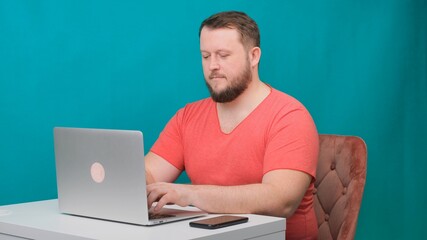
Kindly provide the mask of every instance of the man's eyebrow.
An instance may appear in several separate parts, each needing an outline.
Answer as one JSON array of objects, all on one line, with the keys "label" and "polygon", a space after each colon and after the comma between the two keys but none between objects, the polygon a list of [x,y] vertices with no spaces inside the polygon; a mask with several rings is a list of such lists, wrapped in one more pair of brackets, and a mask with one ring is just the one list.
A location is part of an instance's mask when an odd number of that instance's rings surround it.
[{"label": "man's eyebrow", "polygon": [[[233,51],[226,49],[219,49],[212,52],[216,53],[230,53]],[[200,52],[205,53],[211,53],[211,51],[201,49]]]},{"label": "man's eyebrow", "polygon": [[224,49],[220,49],[215,52],[217,53],[230,53],[233,51]]}]

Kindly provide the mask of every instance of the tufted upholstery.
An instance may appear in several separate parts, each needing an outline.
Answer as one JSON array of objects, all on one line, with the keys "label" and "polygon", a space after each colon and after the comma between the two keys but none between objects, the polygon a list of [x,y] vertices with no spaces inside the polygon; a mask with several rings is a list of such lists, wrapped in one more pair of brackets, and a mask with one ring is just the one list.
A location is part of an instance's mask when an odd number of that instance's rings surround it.
[{"label": "tufted upholstery", "polygon": [[353,239],[355,234],[358,215],[361,203],[366,178],[367,156],[367,150],[365,142],[360,137],[350,136],[326,135],[320,134],[320,150],[316,178],[314,194],[314,205],[318,223],[318,227],[319,233],[318,240],[341,239]]}]

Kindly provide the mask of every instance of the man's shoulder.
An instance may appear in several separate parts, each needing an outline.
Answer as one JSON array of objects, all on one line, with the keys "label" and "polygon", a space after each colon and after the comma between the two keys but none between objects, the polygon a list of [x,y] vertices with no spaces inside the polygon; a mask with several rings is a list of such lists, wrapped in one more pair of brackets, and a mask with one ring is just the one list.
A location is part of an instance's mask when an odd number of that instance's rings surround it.
[{"label": "man's shoulder", "polygon": [[213,101],[210,97],[202,99],[192,102],[186,104],[184,108],[185,109],[195,109],[207,107],[207,106],[212,105]]},{"label": "man's shoulder", "polygon": [[211,98],[205,98],[192,102],[188,103],[177,112],[180,113],[184,115],[190,115],[199,114],[211,108],[213,104],[213,102]]},{"label": "man's shoulder", "polygon": [[286,93],[281,91],[274,88],[272,88],[271,93],[269,97],[269,103],[274,105],[278,107],[282,107],[301,108],[305,108],[301,102],[294,97]]}]

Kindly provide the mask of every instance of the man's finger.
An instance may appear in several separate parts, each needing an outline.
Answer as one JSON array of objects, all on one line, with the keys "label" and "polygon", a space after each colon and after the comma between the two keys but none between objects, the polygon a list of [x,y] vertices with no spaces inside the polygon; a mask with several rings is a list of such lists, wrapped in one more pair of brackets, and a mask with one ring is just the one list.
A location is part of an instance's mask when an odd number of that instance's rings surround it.
[{"label": "man's finger", "polygon": [[168,200],[168,196],[170,195],[166,194],[164,195],[158,200],[157,204],[154,209],[154,211],[160,211],[162,207],[163,208],[169,201]]}]

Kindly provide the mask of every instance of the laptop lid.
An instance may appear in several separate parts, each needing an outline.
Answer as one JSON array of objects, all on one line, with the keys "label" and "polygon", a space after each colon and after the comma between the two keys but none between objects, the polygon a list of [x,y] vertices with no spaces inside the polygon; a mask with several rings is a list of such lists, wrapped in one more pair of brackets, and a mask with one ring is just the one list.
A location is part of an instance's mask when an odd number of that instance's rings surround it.
[{"label": "laptop lid", "polygon": [[149,219],[147,200],[143,141],[143,135],[141,131],[73,128],[55,127],[54,132],[54,144],[56,164],[59,210],[64,213],[143,225],[150,225],[183,219],[206,215],[200,211],[185,211],[164,208],[161,213],[167,216],[163,218],[159,217],[153,220]]}]

